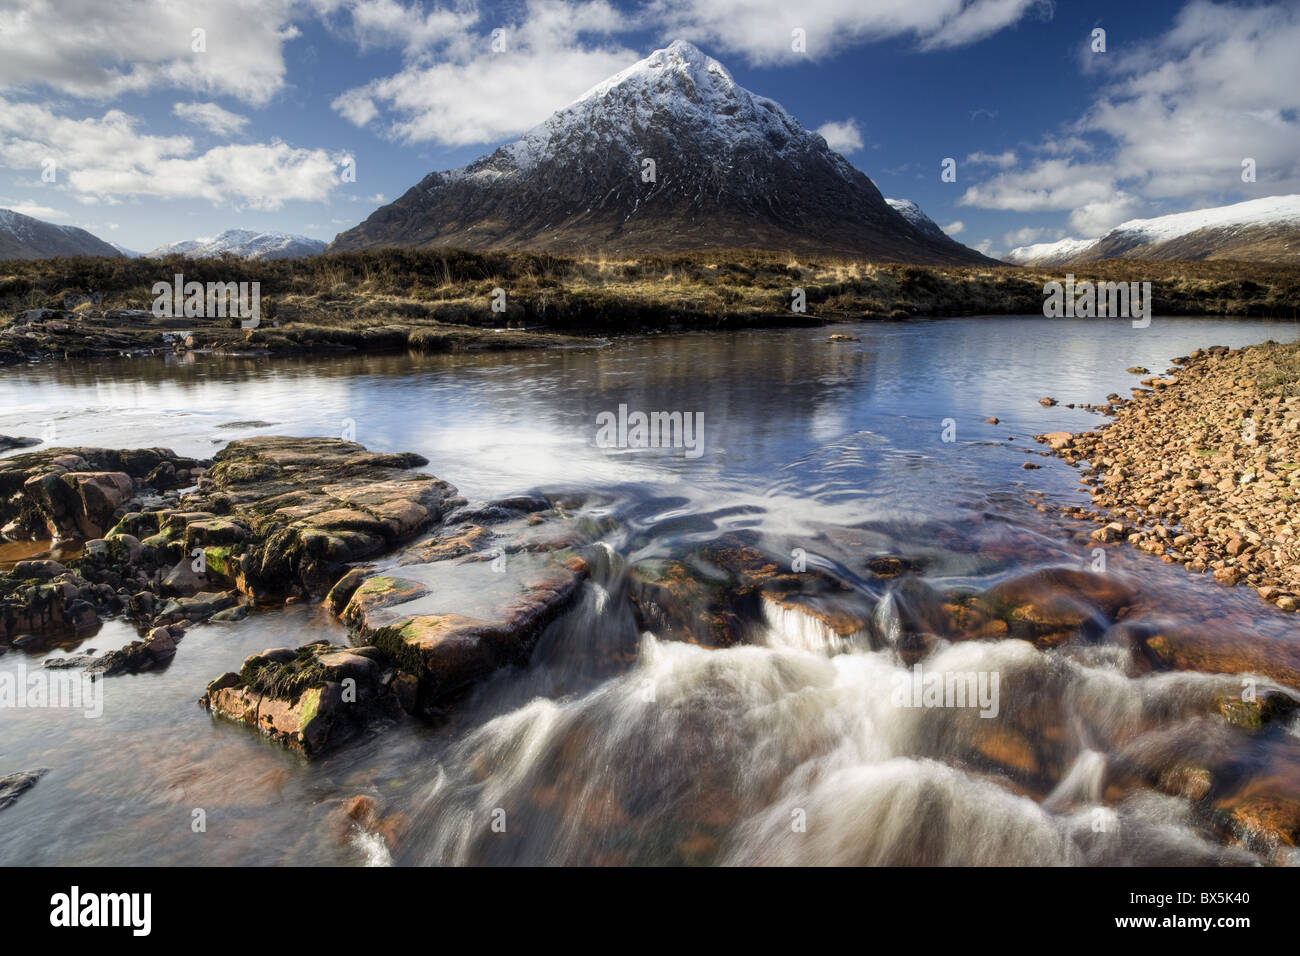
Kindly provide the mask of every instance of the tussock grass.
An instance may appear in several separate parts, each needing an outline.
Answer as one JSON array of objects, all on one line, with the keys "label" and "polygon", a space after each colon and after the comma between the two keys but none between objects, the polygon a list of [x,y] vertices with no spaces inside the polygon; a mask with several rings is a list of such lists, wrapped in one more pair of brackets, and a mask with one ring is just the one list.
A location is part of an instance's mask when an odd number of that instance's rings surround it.
[{"label": "tussock grass", "polygon": [[[391,249],[255,262],[234,258],[188,260],[175,255],[162,260],[89,257],[0,262],[0,316],[36,307],[62,307],[65,296],[101,291],[103,308],[150,308],[153,283],[183,272],[186,281],[260,281],[264,316],[280,323],[327,328],[375,323],[543,326],[604,331],[790,317],[791,289],[805,289],[809,316],[832,320],[992,314],[1040,314],[1045,281],[1061,281],[1066,271],[1093,281],[1152,281],[1156,314],[1300,317],[1300,270],[1288,266],[1212,261],[1174,263],[1116,260],[1051,270],[1004,267],[927,267],[745,250],[721,250],[614,258],[598,253],[583,257],[527,252],[478,252],[450,249],[416,250]],[[510,307],[505,314],[490,312],[490,299],[495,288],[505,289]]]}]

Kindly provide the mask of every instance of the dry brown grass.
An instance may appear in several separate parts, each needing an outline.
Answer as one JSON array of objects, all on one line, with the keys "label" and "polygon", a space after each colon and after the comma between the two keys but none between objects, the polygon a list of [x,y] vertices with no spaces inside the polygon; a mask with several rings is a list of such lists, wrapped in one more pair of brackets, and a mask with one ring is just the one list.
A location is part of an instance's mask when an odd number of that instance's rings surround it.
[{"label": "dry brown grass", "polygon": [[[152,283],[182,271],[188,281],[261,281],[264,314],[282,321],[329,326],[384,320],[614,329],[775,319],[789,313],[791,289],[805,288],[809,315],[826,319],[895,318],[912,315],[1039,314],[1043,305],[1042,285],[1072,271],[1078,279],[1153,282],[1156,314],[1232,314],[1294,318],[1300,315],[1300,271],[1296,267],[1210,261],[1179,263],[1117,260],[1053,270],[989,267],[928,267],[866,262],[843,257],[732,250],[612,258],[599,252],[583,258],[537,253],[472,252],[449,250],[392,250],[324,255],[306,259],[251,262],[230,258],[203,261],[81,258],[0,263],[0,315],[40,306],[59,307],[64,293],[102,291],[104,308],[149,308]],[[495,287],[505,288],[510,308],[505,316],[489,311],[490,295]]]}]

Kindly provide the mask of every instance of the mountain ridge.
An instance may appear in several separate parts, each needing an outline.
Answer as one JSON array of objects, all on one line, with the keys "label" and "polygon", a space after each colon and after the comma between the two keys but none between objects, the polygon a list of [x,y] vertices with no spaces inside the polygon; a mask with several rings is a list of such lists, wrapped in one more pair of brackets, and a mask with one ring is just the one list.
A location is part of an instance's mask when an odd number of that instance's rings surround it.
[{"label": "mountain ridge", "polygon": [[181,255],[188,258],[216,258],[225,253],[251,259],[297,258],[322,253],[328,245],[323,241],[286,233],[240,229],[229,229],[210,239],[190,239],[165,244],[142,255],[148,258],[160,258],[170,255]]},{"label": "mountain ridge", "polygon": [[121,255],[115,247],[89,232],[78,227],[58,225],[5,208],[0,208],[0,259],[38,259],[59,256],[102,256],[113,257]]},{"label": "mountain ridge", "polygon": [[1115,258],[1174,260],[1231,259],[1300,265],[1300,194],[1268,197],[1145,219],[1128,220],[1097,239],[1068,239],[1013,248],[1002,261],[1015,265],[1051,267],[1092,262]]}]

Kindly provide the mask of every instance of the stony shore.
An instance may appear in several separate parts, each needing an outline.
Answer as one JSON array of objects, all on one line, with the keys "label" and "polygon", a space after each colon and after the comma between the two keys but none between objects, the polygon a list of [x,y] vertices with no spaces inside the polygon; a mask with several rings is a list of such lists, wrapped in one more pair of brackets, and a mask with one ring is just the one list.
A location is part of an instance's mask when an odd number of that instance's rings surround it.
[{"label": "stony shore", "polygon": [[1036,437],[1072,465],[1086,464],[1083,480],[1091,494],[1091,507],[1068,509],[1101,525],[1091,536],[1101,542],[1122,540],[1195,573],[1210,574],[1223,586],[1247,585],[1283,611],[1296,611],[1300,600],[1300,346],[1269,343],[1238,349],[1214,346],[1177,358],[1165,374],[1143,378],[1130,401],[1115,401],[1110,409],[1114,420],[1099,429],[1077,434],[1055,432]]}]

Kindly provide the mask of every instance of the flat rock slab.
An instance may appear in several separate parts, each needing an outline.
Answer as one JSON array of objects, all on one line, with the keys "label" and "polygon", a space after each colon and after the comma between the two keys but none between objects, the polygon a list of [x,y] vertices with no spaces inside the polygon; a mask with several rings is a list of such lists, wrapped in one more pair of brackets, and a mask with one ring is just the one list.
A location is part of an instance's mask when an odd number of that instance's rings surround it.
[{"label": "flat rock slab", "polygon": [[433,707],[502,666],[523,662],[543,628],[570,604],[588,573],[588,562],[572,552],[556,554],[521,553],[507,556],[504,561],[468,557],[396,568],[393,575],[370,577],[354,594],[342,616],[357,639],[381,648],[403,669],[419,677],[422,704]]}]

